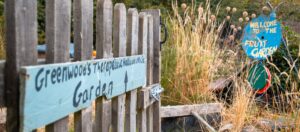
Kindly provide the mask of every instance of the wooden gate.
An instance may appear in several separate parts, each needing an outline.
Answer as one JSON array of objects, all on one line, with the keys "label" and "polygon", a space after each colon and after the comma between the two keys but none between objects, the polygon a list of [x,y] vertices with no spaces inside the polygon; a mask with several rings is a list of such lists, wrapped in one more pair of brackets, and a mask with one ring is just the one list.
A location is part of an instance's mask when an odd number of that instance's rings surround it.
[{"label": "wooden gate", "polygon": [[[106,132],[110,131],[119,132],[133,132],[137,131],[141,132],[150,131],[159,132],[161,128],[160,119],[160,102],[150,96],[150,92],[153,87],[160,83],[160,10],[143,10],[139,14],[137,10],[132,8],[127,10],[124,4],[119,3],[114,6],[110,0],[98,0],[95,13],[93,7],[93,0],[52,0],[46,0],[46,40],[47,48],[45,61],[38,59],[37,50],[37,38],[38,34],[37,29],[38,24],[37,19],[37,0],[5,0],[7,56],[6,61],[1,63],[0,68],[2,74],[0,74],[0,107],[7,109],[6,124],[6,132],[28,131],[21,127],[24,120],[20,113],[24,108],[21,103],[26,90],[21,88],[20,75],[20,69],[27,66],[47,65],[57,63],[63,64],[67,62],[84,61],[99,59],[105,59],[139,55],[144,55],[147,59],[147,64],[146,85],[137,89],[122,94],[109,100],[104,97],[100,97],[93,101],[92,105],[85,107],[74,113],[70,113],[65,117],[49,124],[45,124],[45,130],[51,132],[66,132],[72,130],[79,132]],[[75,31],[73,32],[75,49],[74,58],[70,58],[69,52],[69,48],[71,32],[71,25]],[[92,57],[93,45],[93,30],[96,30],[96,40],[95,45],[97,53],[96,59]],[[96,27],[93,27],[93,20],[94,12],[96,15]],[[73,20],[71,18],[71,14],[73,14]],[[40,121],[37,117],[35,120]]]}]

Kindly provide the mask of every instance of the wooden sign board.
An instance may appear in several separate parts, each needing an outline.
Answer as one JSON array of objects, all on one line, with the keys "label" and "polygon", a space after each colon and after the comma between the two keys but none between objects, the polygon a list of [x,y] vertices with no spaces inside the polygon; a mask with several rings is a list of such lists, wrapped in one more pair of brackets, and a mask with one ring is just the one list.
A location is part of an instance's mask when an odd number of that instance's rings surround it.
[{"label": "wooden sign board", "polygon": [[91,105],[92,101],[101,96],[105,96],[109,99],[115,97],[142,86],[146,85],[146,60],[144,56],[140,55],[141,56],[136,56],[117,58],[96,60],[77,62],[57,64],[23,67],[20,74],[21,82],[20,114],[21,116],[21,131],[31,131],[35,129],[51,123],[57,120]]},{"label": "wooden sign board", "polygon": [[246,26],[244,30],[244,35],[242,40],[242,44],[243,48],[247,55],[249,57],[253,59],[259,60],[263,60],[272,55],[279,47],[281,43],[282,37],[282,33],[281,24],[276,19],[276,15],[275,11],[272,11],[270,15],[265,15],[263,14],[259,16],[259,17],[252,20]]}]

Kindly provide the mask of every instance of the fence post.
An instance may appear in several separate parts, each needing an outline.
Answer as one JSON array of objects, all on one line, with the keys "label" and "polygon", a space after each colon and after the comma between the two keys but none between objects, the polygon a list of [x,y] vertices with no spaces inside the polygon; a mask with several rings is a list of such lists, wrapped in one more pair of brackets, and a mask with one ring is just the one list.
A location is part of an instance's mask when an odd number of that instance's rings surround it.
[{"label": "fence post", "polygon": [[[119,3],[115,5],[114,10],[114,20],[113,24],[115,29],[113,31],[113,49],[114,57],[122,57],[126,56],[126,9],[124,4],[123,3]],[[112,99],[112,131],[115,132],[123,132],[124,130],[125,116],[124,118],[125,112],[125,99],[126,95],[124,94],[122,95],[121,95]]]},{"label": "fence post", "polygon": [[[148,15],[148,30],[147,49],[147,86],[149,86],[153,84],[153,34],[153,19],[152,15]],[[147,131],[149,132],[153,132],[153,109],[152,105],[147,108]]]},{"label": "fence post", "polygon": [[[47,0],[46,3],[46,42],[47,46],[46,59],[46,63],[57,63],[68,62],[70,56],[69,52],[70,38],[71,14],[71,0]],[[46,126],[46,131],[49,132],[64,132],[68,131],[68,123],[69,121],[68,116],[64,118],[57,121],[56,122]]]},{"label": "fence post", "polygon": [[[93,37],[93,0],[74,0],[74,31],[75,56],[74,54],[75,61],[89,60],[92,59]],[[92,132],[92,112],[93,108],[94,107],[90,106],[87,108],[82,110],[75,113],[74,116],[74,124],[75,132]]]},{"label": "fence post", "polygon": [[[96,41],[97,59],[106,58],[111,58],[113,57],[112,50],[112,27],[113,5],[111,1],[112,0],[99,0],[97,4],[96,23]],[[96,101],[94,131],[95,132],[107,132],[110,130],[111,120],[111,101],[106,101],[105,97],[99,97]]]},{"label": "fence post", "polygon": [[7,44],[6,51],[6,55],[5,78],[7,113],[7,123],[6,121],[7,129],[6,127],[7,132],[18,132],[20,126],[19,119],[20,121],[19,112],[19,71],[21,66],[34,65],[37,63],[37,53],[36,49],[37,41],[37,0],[6,0],[5,3],[6,28],[6,40]]},{"label": "fence post", "polygon": [[[153,21],[154,25],[153,30],[153,44],[154,48],[153,51],[154,57],[153,78],[153,83],[160,83],[161,77],[161,58],[160,47],[160,43],[161,37],[160,39],[161,34],[160,25],[160,10],[158,9],[155,9],[151,10],[144,10],[144,11],[153,16]],[[153,126],[153,131],[156,132],[160,132],[161,130],[161,118],[160,113],[161,101],[156,101],[153,105],[153,121],[154,119]]]},{"label": "fence post", "polygon": [[[139,23],[138,46],[138,54],[142,54],[146,56],[147,56],[147,47],[148,29],[148,19],[145,13],[143,13],[143,12],[139,14]],[[146,118],[147,120],[146,114],[146,110],[143,108],[138,107],[137,122],[138,131],[141,132],[146,132],[147,125]],[[139,91],[138,98],[139,98],[138,102],[138,106],[141,106],[141,103],[140,98],[144,97],[140,93]]]},{"label": "fence post", "polygon": [[[137,9],[132,8],[128,10],[127,27],[127,56],[136,55],[138,54],[138,13]],[[136,132],[136,116],[137,98],[137,90],[133,90],[133,91],[127,93],[126,96],[126,108],[125,113],[126,111],[125,131],[128,132]]]}]

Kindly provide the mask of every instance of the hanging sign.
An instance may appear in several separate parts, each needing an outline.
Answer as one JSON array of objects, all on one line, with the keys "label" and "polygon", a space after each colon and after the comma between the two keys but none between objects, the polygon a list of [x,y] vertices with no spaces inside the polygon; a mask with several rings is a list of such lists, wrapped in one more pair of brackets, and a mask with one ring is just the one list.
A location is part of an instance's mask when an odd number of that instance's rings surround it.
[{"label": "hanging sign", "polygon": [[282,30],[280,24],[276,19],[276,14],[273,10],[269,16],[263,14],[249,22],[244,29],[244,35],[242,40],[242,44],[243,48],[247,55],[249,57],[253,59],[259,60],[263,60],[272,55],[279,47],[281,43],[282,37]]},{"label": "hanging sign", "polygon": [[20,110],[21,122],[21,131],[31,131],[35,129],[51,123],[68,115],[91,105],[92,101],[99,97],[104,96],[109,99],[118,96],[127,92],[138,88],[146,84],[146,61],[144,56],[140,55],[141,56],[135,56],[118,58],[95,60],[67,63],[36,66],[23,67],[20,72],[21,84]]}]

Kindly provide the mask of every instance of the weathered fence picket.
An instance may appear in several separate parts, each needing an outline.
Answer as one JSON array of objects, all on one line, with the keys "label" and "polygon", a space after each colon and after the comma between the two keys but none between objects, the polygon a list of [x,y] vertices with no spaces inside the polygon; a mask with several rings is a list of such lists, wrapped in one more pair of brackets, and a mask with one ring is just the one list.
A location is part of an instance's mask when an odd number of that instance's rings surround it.
[{"label": "weathered fence picket", "polygon": [[[77,61],[90,60],[92,59],[93,41],[93,1],[91,0],[74,0],[74,31],[74,39],[75,49],[74,60]],[[74,116],[74,127],[75,132],[91,132],[93,123],[92,122],[92,114],[93,108],[94,107],[90,106],[89,107],[75,113]]]},{"label": "weathered fence picket", "polygon": [[[96,58],[98,59],[107,58],[111,58],[113,57],[112,44],[112,34],[113,11],[113,5],[111,1],[112,0],[99,0],[97,4],[96,23],[96,49],[97,53]],[[95,117],[94,128],[94,132],[106,132],[110,130],[111,122],[111,101],[106,100],[105,97],[100,97],[96,100]]]},{"label": "weathered fence picket", "polygon": [[[147,54],[147,47],[148,29],[148,19],[145,13],[144,14],[143,12],[139,14],[139,32],[138,37],[139,35],[138,44],[138,54],[148,55]],[[143,108],[145,107],[141,107],[143,102],[143,101],[140,100],[145,96],[140,92],[142,91],[139,91],[138,96],[137,106],[138,110],[137,117],[137,127],[139,132],[146,132],[147,130],[146,113],[146,109]]]},{"label": "weathered fence picket", "polygon": [[[5,102],[0,100],[0,107],[7,107],[7,115],[6,128],[7,132],[24,131],[30,131],[44,125],[47,132],[66,132],[70,130],[77,132],[107,132],[111,131],[116,132],[133,132],[137,131],[142,132],[160,132],[160,102],[152,98],[150,94],[151,89],[159,83],[160,77],[160,53],[159,34],[160,36],[159,10],[145,10],[139,14],[137,9],[131,8],[127,11],[124,3],[118,3],[114,7],[111,0],[97,0],[96,12],[93,12],[93,0],[52,0],[46,1],[46,43],[47,45],[45,61],[38,62],[36,46],[37,46],[37,0],[7,0],[5,3],[6,22],[7,44],[7,59],[4,63],[0,63],[0,68],[5,62],[4,74],[0,72],[0,85],[3,81],[1,75],[5,75],[5,87],[0,86],[0,99],[5,96]],[[80,65],[87,63],[95,64],[99,61],[121,60],[120,57],[131,58],[142,58],[146,57],[143,63],[135,68],[130,69],[126,69],[125,79],[122,88],[120,83],[116,83],[116,93],[107,93],[106,84],[102,88],[102,95],[92,97],[91,95],[88,102],[80,102],[80,98],[84,93],[78,95],[80,106],[74,105],[75,91],[74,93],[72,108],[60,105],[69,101],[64,101],[65,94],[58,94],[59,99],[54,101],[48,101],[47,104],[58,103],[59,107],[48,108],[59,112],[52,118],[45,118],[44,112],[40,113],[30,113],[32,109],[25,109],[25,107],[32,106],[27,100],[31,101],[33,95],[38,94],[39,90],[32,94],[25,94],[33,82],[31,75],[36,75],[30,69],[41,69],[46,67],[50,69],[55,69],[60,65],[67,67],[73,65]],[[93,60],[92,54],[93,48],[93,14],[96,13],[96,39],[95,46],[97,54],[96,57],[97,60]],[[72,25],[74,30],[74,58],[70,58],[71,27]],[[56,90],[48,91],[50,86],[52,89],[55,83],[50,85],[41,95],[53,94]],[[28,122],[40,120],[29,118],[37,115],[37,118],[42,116],[42,121],[32,125]],[[47,74],[52,80],[56,73],[45,73],[47,82]],[[105,77],[107,73],[101,74],[95,73],[94,77]],[[71,13],[73,3],[73,17],[74,23],[71,25]],[[74,114],[74,123],[69,120],[69,115]],[[131,89],[127,89],[127,84],[128,78],[132,79],[129,85]],[[118,71],[113,76],[114,78],[124,71]],[[129,62],[122,62],[121,64],[130,66]],[[71,108],[62,112],[59,110],[62,108]],[[78,80],[86,78],[82,76],[79,78],[72,78]],[[58,65],[49,65],[55,63],[62,63]],[[93,85],[89,94],[92,95]],[[37,80],[35,80],[35,91],[37,84]],[[73,83],[73,81],[63,83],[68,84]],[[126,90],[120,94],[120,89]],[[32,105],[36,108],[41,108],[37,105]],[[22,74],[18,73],[22,67]],[[127,77],[127,70],[129,75],[135,76]],[[42,66],[39,67],[33,66],[38,64]],[[75,89],[79,88],[80,82]],[[67,88],[64,92],[71,90]],[[1,92],[5,89],[5,93]]]},{"label": "weathered fence picket", "polygon": [[5,92],[7,112],[7,120],[6,124],[8,132],[17,132],[19,128],[20,123],[19,122],[20,119],[19,114],[19,79],[18,79],[20,67],[22,66],[35,65],[37,62],[37,53],[36,49],[37,41],[37,0],[7,0],[5,3],[6,28],[6,38],[7,46],[5,70],[4,69],[5,77]]},{"label": "weathered fence picket", "polygon": [[[161,19],[160,18],[160,10],[157,10],[154,9],[150,10],[143,10],[152,16],[153,18],[153,58],[153,83],[156,84],[160,84],[161,76],[161,65],[160,67],[161,61],[161,53],[160,55],[161,50],[161,46],[160,41],[161,41],[160,34],[161,29],[160,28]],[[159,101],[155,101],[152,107],[153,107],[153,131],[156,132],[160,132],[161,130],[161,121],[160,110],[161,104],[160,99]]]},{"label": "weathered fence picket", "polygon": [[[123,3],[119,3],[115,5],[114,10],[114,21],[113,26],[114,24],[113,37],[113,49],[114,57],[122,57],[126,56],[126,44],[127,39],[126,34],[126,22],[127,18],[125,5]],[[126,95],[124,94],[119,96],[112,99],[112,131],[115,132],[122,132],[124,131],[125,113],[125,103]]]},{"label": "weathered fence picket", "polygon": [[[138,13],[137,9],[132,8],[128,10],[127,27],[127,56],[136,55],[138,54],[138,23],[139,25],[138,18]],[[133,91],[127,93],[126,96],[126,113],[125,118],[126,116],[125,123],[125,131],[128,132],[136,132],[136,119],[137,111],[136,113],[137,103],[137,90],[133,90]]]},{"label": "weathered fence picket", "polygon": [[[153,83],[153,17],[151,15],[147,15],[148,19],[148,31],[147,48],[147,85],[152,85]],[[148,132],[152,132],[153,130],[153,107],[151,106],[150,105],[147,109],[147,130]]]},{"label": "weathered fence picket", "polygon": [[[50,64],[51,63],[58,63],[67,62],[70,60],[69,53],[70,36],[71,32],[71,1],[69,0],[54,0],[50,1],[46,1],[46,40],[47,46],[46,59],[46,63]],[[56,122],[46,126],[46,131],[49,132],[57,132],[68,131],[69,129],[68,125],[69,121],[68,116],[62,119],[61,119]]]}]

